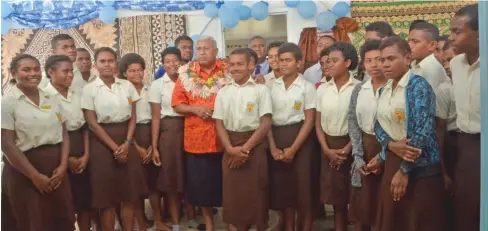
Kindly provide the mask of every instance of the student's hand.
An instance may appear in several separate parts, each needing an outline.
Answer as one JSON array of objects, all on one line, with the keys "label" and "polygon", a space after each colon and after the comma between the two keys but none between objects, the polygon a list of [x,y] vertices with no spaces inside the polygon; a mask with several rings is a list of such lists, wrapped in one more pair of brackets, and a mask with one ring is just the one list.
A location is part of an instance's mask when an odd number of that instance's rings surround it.
[{"label": "student's hand", "polygon": [[53,191],[53,187],[51,186],[51,182],[50,178],[43,174],[39,173],[31,179],[32,182],[35,186],[40,192],[42,195],[50,193]]},{"label": "student's hand", "polygon": [[367,172],[370,172],[374,174],[379,174],[381,170],[381,166],[382,166],[381,162],[378,158],[380,157],[375,157],[369,161],[365,167],[363,166]]},{"label": "student's hand", "polygon": [[146,151],[146,155],[143,159],[143,164],[145,164],[149,163],[152,159],[152,150],[153,152],[152,146],[149,146],[147,150],[144,151]]},{"label": "student's hand", "polygon": [[334,168],[338,170],[342,164],[342,163],[348,158],[342,155],[343,151],[341,150],[331,149],[330,148],[326,154],[329,161],[329,165]]},{"label": "student's hand", "polygon": [[74,157],[69,157],[68,160],[68,166],[71,172],[76,173],[77,173],[78,170],[80,165],[80,160],[78,158]]},{"label": "student's hand", "polygon": [[79,163],[80,163],[77,169],[76,168],[76,173],[79,174],[80,174],[85,170],[88,163],[89,157],[88,155],[84,154],[82,157],[78,158]]},{"label": "student's hand", "polygon": [[401,199],[405,194],[408,183],[408,174],[405,174],[398,170],[393,177],[390,188],[392,195],[394,201],[400,201]]},{"label": "student's hand", "polygon": [[259,84],[265,84],[265,82],[264,75],[262,74],[257,74],[259,75],[255,75],[254,78],[255,82]]},{"label": "student's hand", "polygon": [[279,161],[277,160],[282,160],[283,158],[284,153],[283,150],[276,148],[271,148],[270,151],[273,158],[273,159]]},{"label": "student's hand", "polygon": [[283,149],[283,152],[282,161],[287,163],[291,163],[293,160],[296,154],[296,150],[294,150],[294,149],[290,147],[288,148]]},{"label": "student's hand", "polygon": [[352,146],[346,146],[343,148],[338,150],[339,152],[338,154],[342,156],[347,158],[348,155],[352,153],[351,152]]},{"label": "student's hand", "polygon": [[453,197],[454,195],[453,183],[451,178],[446,174],[443,174],[444,184],[445,189],[449,197]]},{"label": "student's hand", "polygon": [[402,140],[394,142],[395,141],[390,141],[388,144],[388,149],[401,158],[406,161],[410,162],[414,162],[421,154],[422,150],[408,145],[409,140],[411,139],[402,139]]},{"label": "student's hand", "polygon": [[50,183],[53,190],[55,190],[59,187],[63,180],[64,180],[67,168],[67,166],[63,164],[61,164],[55,169],[54,170],[52,175],[50,179]]},{"label": "student's hand", "polygon": [[211,111],[213,110],[209,108],[204,106],[193,106],[193,114],[194,114],[204,119],[207,119],[211,118],[213,112]]},{"label": "student's hand", "polygon": [[153,148],[152,155],[152,163],[153,161],[154,165],[159,166],[161,166],[160,155],[158,150],[156,149],[158,148]]},{"label": "student's hand", "polygon": [[121,145],[120,145],[115,154],[115,158],[121,163],[126,163],[128,156],[129,143],[127,142],[125,142]]},{"label": "student's hand", "polygon": [[249,156],[241,151],[242,147],[240,146],[234,146],[236,147],[231,147],[226,149],[227,154],[230,156],[228,163],[229,167],[232,168],[237,168],[239,167],[246,162]]},{"label": "student's hand", "polygon": [[365,168],[367,166],[363,166],[358,168],[357,169],[362,176],[366,176],[371,174],[372,173]]}]

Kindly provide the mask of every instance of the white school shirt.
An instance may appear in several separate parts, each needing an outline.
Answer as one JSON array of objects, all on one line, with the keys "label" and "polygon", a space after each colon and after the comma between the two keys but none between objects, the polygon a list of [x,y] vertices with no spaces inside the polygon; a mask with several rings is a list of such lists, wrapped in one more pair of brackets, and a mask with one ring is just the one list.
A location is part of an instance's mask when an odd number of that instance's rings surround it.
[{"label": "white school shirt", "polygon": [[43,89],[46,93],[57,99],[61,106],[65,116],[66,122],[66,127],[68,131],[73,131],[77,130],[82,127],[86,123],[85,118],[83,112],[81,108],[81,92],[70,87],[68,90],[67,98],[60,94],[54,86],[49,82],[47,87]]},{"label": "white school shirt", "polygon": [[321,112],[321,127],[325,133],[331,136],[343,136],[348,134],[348,122],[347,118],[351,95],[355,85],[361,83],[351,76],[347,82],[338,91],[334,78],[327,82],[321,84],[317,90],[316,103],[317,111]]},{"label": "white school shirt", "polygon": [[38,107],[19,89],[15,86],[10,93],[2,97],[1,124],[2,129],[15,131],[16,135],[16,144],[20,150],[24,152],[41,145],[56,144],[61,143],[63,139],[62,132],[62,124],[66,120],[61,105],[54,97],[39,89],[39,94],[40,102]]},{"label": "white school shirt", "polygon": [[374,135],[374,125],[376,118],[377,103],[378,97],[378,92],[379,88],[374,92],[373,84],[371,79],[368,79],[361,87],[361,89],[358,95],[356,109],[356,113],[358,124],[362,131],[370,135]]},{"label": "white school shirt", "polygon": [[152,82],[149,91],[149,102],[152,103],[161,104],[161,118],[168,116],[174,117],[177,116],[183,116],[177,113],[176,113],[171,105],[172,97],[175,86],[175,82],[172,81],[166,73],[163,77],[156,80]]},{"label": "white school shirt", "polygon": [[282,77],[276,79],[270,88],[270,92],[272,101],[273,113],[272,121],[273,125],[281,126],[299,123],[305,119],[305,115],[304,111],[306,110],[315,108],[315,98],[316,90],[314,85],[303,78],[301,74],[299,74],[295,81],[290,85],[288,89],[285,89],[285,84]]},{"label": "white school shirt", "polygon": [[129,120],[131,116],[132,103],[138,101],[140,98],[134,86],[128,80],[116,78],[110,89],[98,76],[94,81],[83,87],[82,100],[82,108],[88,110],[92,110],[96,112],[98,123],[117,123]]},{"label": "white school shirt", "polygon": [[265,85],[257,84],[250,76],[248,80],[244,85],[240,86],[232,80],[230,84],[221,89],[216,96],[213,118],[216,119],[222,120],[225,128],[230,131],[239,132],[244,132],[256,130],[259,126],[261,117],[267,114],[272,114],[271,98],[268,89]]},{"label": "white school shirt", "polygon": [[450,80],[446,73],[441,63],[437,59],[433,53],[425,58],[419,63],[414,60],[411,64],[411,70],[426,79],[431,86],[434,91],[437,89],[440,84],[444,82]]},{"label": "white school shirt", "polygon": [[303,75],[303,78],[310,82],[314,84],[318,83],[321,79],[322,78],[322,74],[320,62],[319,62],[314,65],[306,69]]},{"label": "white school shirt", "polygon": [[469,65],[465,54],[460,54],[452,59],[450,63],[451,67],[453,86],[454,96],[457,116],[456,123],[458,127],[462,132],[474,134],[481,132],[480,100],[480,70],[479,59],[471,65]]},{"label": "white school shirt", "polygon": [[406,88],[408,84],[410,77],[411,71],[408,71],[401,79],[398,83],[396,89],[392,89],[393,85],[393,80],[390,79],[383,88],[381,96],[379,96],[377,110],[377,120],[380,124],[383,129],[394,141],[398,141],[403,139],[407,137],[406,124]]},{"label": "white school shirt", "polygon": [[266,86],[271,87],[269,86],[273,86],[272,85],[276,79],[275,73],[272,70],[271,72],[265,75],[264,77]]},{"label": "white school shirt", "polygon": [[150,122],[151,122],[152,118],[151,108],[149,102],[149,92],[150,86],[148,85],[144,85],[140,93],[140,100],[137,101],[136,106],[136,123],[139,124],[146,124]]},{"label": "white school shirt", "polygon": [[92,73],[91,74],[87,82],[83,78],[82,73],[78,70],[80,69],[75,68],[73,71],[73,80],[71,86],[74,89],[80,89],[80,90],[86,85],[89,83],[94,81],[97,76]]},{"label": "white school shirt", "polygon": [[447,131],[457,130],[456,119],[456,109],[453,89],[451,80],[450,82],[445,82],[440,84],[436,92],[436,116],[447,121]]}]

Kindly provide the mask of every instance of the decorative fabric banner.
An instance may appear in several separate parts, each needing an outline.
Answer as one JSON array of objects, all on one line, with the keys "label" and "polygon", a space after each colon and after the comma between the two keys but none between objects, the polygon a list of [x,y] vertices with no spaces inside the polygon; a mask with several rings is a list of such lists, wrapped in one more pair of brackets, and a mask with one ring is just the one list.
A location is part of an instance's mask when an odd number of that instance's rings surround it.
[{"label": "decorative fabric banner", "polygon": [[395,33],[404,38],[408,37],[408,30],[412,21],[418,19],[422,19],[430,22],[437,26],[442,34],[449,34],[451,19],[456,11],[463,6],[476,3],[475,1],[404,1],[400,2],[382,1],[352,1],[351,6],[351,17],[356,20],[359,24],[360,29],[356,32],[350,35],[353,45],[358,49],[364,42],[364,37],[365,33],[364,28],[370,23],[377,21],[387,21],[392,26]]},{"label": "decorative fabric banner", "polygon": [[101,9],[107,6],[113,6],[114,9],[124,9],[150,11],[170,12],[200,10],[205,7],[205,1],[194,1],[188,0],[168,1],[146,0],[107,0],[103,1],[95,0],[26,0],[24,1],[12,0],[5,1],[13,8],[13,11],[7,18],[18,24],[31,28],[66,29],[79,26],[98,17]]},{"label": "decorative fabric banner", "polygon": [[[185,16],[181,15],[167,14],[142,16],[123,18],[117,21],[113,24],[105,24],[96,19],[77,27],[64,30],[60,29],[30,29],[10,30],[6,35],[2,36],[2,68],[1,72],[2,78],[2,93],[7,92],[12,86],[10,83],[11,76],[8,70],[11,60],[16,56],[23,53],[31,54],[40,60],[42,68],[47,58],[51,55],[51,40],[56,34],[65,33],[70,35],[75,40],[75,44],[77,48],[83,47],[89,51],[93,58],[94,51],[99,48],[105,46],[113,48],[120,57],[127,53],[138,53],[146,60],[146,68],[144,80],[147,83],[152,81],[155,72],[161,63],[160,53],[179,35],[185,34],[186,28],[186,24]],[[92,71],[97,72],[93,67]]]}]

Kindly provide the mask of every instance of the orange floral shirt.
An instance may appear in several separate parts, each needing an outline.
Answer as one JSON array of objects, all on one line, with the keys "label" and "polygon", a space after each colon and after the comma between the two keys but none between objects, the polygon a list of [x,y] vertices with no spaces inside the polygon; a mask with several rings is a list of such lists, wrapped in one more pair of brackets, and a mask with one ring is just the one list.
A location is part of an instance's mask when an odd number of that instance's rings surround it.
[{"label": "orange floral shirt", "polygon": [[[220,142],[217,137],[216,126],[215,120],[211,119],[203,119],[200,117],[192,114],[190,115],[185,115],[184,130],[184,147],[185,151],[195,154],[202,154],[216,152],[221,152],[222,148]],[[205,106],[214,109],[216,95],[213,95],[205,99],[200,97],[194,96],[184,88],[180,78],[178,78],[173,93],[171,106],[174,107],[181,104]],[[196,70],[204,80],[208,79],[211,76],[220,71],[226,72],[226,70],[221,70],[222,61],[218,60],[210,73],[206,73],[202,68],[201,70],[199,63],[196,63]]]}]

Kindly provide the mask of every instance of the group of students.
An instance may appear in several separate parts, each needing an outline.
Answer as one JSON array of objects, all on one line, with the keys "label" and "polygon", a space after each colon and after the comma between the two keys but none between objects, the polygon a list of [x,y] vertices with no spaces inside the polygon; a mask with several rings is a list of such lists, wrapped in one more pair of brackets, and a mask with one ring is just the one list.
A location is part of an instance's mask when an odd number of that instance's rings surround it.
[{"label": "group of students", "polygon": [[[265,49],[263,37],[252,37],[250,49],[235,49],[226,60],[216,60],[217,48],[214,38],[204,36],[197,41],[197,59],[190,62],[192,50],[183,52],[172,46],[162,52],[162,64],[166,74],[150,84],[143,84],[145,60],[137,54],[126,54],[119,61],[113,49],[102,47],[93,54],[98,77],[90,74],[90,57],[86,50],[75,48],[73,39],[66,35],[59,35],[52,40],[54,54],[46,62],[42,78],[39,60],[25,53],[13,59],[9,67],[17,86],[2,98],[2,146],[4,165],[1,196],[8,204],[2,204],[2,228],[31,231],[74,230],[75,214],[80,230],[89,231],[92,218],[100,216],[102,230],[114,230],[116,209],[124,230],[132,230],[136,218],[140,229],[146,229],[142,201],[149,196],[157,230],[168,230],[161,218],[161,193],[165,194],[174,230],[178,230],[182,197],[187,203],[187,211],[194,206],[202,207],[206,229],[215,230],[208,207],[223,207],[223,219],[231,230],[267,229],[268,209],[280,211],[282,230],[311,230],[315,219],[323,216],[323,204],[333,205],[335,231],[346,231],[349,220],[354,222],[356,231],[479,231],[480,169],[480,112],[478,11],[476,4],[462,7],[452,19],[450,38],[439,36],[439,29],[426,21],[415,21],[411,26],[408,41],[396,36],[387,22],[376,22],[366,26],[366,41],[358,53],[351,43],[338,42],[330,35],[318,39],[319,62],[300,75],[303,57],[300,47],[293,43],[273,42]],[[364,74],[364,79],[357,79],[350,73],[358,67]],[[184,35],[175,41],[175,45],[194,42]]]}]

